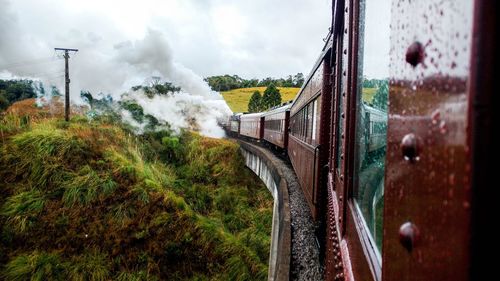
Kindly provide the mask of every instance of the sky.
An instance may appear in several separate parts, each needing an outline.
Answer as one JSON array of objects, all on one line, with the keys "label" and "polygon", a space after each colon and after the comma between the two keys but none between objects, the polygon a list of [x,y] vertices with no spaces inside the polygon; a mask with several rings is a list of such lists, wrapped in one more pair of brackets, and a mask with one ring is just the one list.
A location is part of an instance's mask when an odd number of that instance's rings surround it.
[{"label": "sky", "polygon": [[[302,0],[205,1],[199,0],[144,0],[138,1],[84,0],[0,0],[0,79],[12,79],[25,78],[41,81],[45,86],[54,85],[62,92],[64,88],[64,62],[60,52],[53,51],[55,47],[79,49],[77,53],[70,53],[69,65],[71,102],[78,104],[84,103],[80,95],[81,90],[90,91],[95,97],[110,95],[114,101],[132,100],[142,106],[146,114],[151,114],[161,122],[169,123],[175,131],[185,128],[195,129],[208,136],[221,137],[224,133],[217,123],[231,115],[231,111],[219,93],[212,91],[203,78],[212,75],[235,74],[245,78],[285,77],[301,72],[307,75],[320,53],[331,22],[331,4],[329,0],[306,1]],[[131,91],[132,86],[150,84],[154,76],[182,87],[182,92],[174,95],[149,98],[142,91]],[[135,124],[126,111],[121,110],[121,115],[140,133],[146,124]],[[40,92],[37,101],[50,100],[50,91]]]},{"label": "sky", "polygon": [[[78,56],[98,62],[114,56],[118,46],[126,46],[145,38],[150,31],[161,34],[170,49],[169,53],[173,61],[190,69],[202,77],[225,74],[236,74],[246,78],[282,77],[300,72],[307,75],[320,52],[331,21],[331,0],[306,1],[302,0],[237,0],[233,1],[209,0],[143,0],[139,1],[89,0],[0,0],[0,40],[0,71],[4,70],[4,66],[54,56],[53,47],[79,48],[79,52],[70,66],[77,63]],[[10,67],[10,71],[19,74],[31,74]],[[58,68],[54,67],[53,73],[57,74]],[[96,62],[94,69],[100,66]]]}]

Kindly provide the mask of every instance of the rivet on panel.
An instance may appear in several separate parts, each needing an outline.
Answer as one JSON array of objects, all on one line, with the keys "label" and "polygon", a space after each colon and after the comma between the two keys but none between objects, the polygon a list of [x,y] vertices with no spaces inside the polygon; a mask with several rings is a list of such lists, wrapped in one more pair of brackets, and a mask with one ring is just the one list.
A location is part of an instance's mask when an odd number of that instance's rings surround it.
[{"label": "rivet on panel", "polygon": [[412,43],[408,48],[406,52],[406,61],[412,65],[414,67],[423,61],[424,55],[424,48],[423,46],[419,41]]},{"label": "rivet on panel", "polygon": [[402,152],[404,159],[413,163],[414,162],[419,160],[419,154],[418,143],[416,135],[412,133],[409,133],[404,136],[401,142],[401,146]]},{"label": "rivet on panel", "polygon": [[415,246],[416,242],[418,241],[419,235],[419,231],[417,227],[413,223],[409,222],[406,222],[400,226],[399,231],[399,238],[400,242],[405,249],[407,249],[407,251],[411,252]]}]

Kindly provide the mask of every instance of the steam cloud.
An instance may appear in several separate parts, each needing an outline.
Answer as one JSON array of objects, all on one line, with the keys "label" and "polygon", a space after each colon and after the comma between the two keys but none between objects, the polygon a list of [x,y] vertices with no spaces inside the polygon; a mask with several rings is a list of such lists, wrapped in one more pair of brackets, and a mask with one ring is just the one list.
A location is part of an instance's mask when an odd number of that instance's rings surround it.
[{"label": "steam cloud", "polygon": [[[70,58],[71,90],[71,100],[76,103],[82,103],[79,90],[87,90],[94,94],[99,93],[110,94],[115,101],[125,97],[134,100],[143,107],[145,114],[150,114],[160,121],[169,123],[174,130],[186,128],[199,130],[201,134],[212,137],[222,137],[225,132],[217,125],[217,121],[232,113],[219,93],[212,91],[205,81],[191,70],[175,62],[172,50],[165,35],[157,30],[149,29],[143,39],[134,41],[121,41],[112,46],[103,42],[99,36],[93,33],[85,33],[73,30],[64,41],[66,46],[79,48],[80,52]],[[37,63],[36,59],[41,57],[41,54],[53,55],[53,46],[32,37],[24,36],[18,24],[18,19],[15,14],[9,12],[9,1],[0,0],[0,33],[0,79],[29,78],[39,79],[47,86],[52,84],[63,90],[63,60],[59,60],[55,57],[45,59]],[[152,76],[157,76],[182,88],[181,92],[168,96],[156,96],[149,98],[140,91],[130,91],[131,86],[143,84]],[[31,61],[30,67],[22,67],[18,64],[7,64],[13,61]],[[58,75],[55,80],[52,76],[47,76],[47,72]],[[124,112],[123,116],[125,120],[131,119]],[[34,45],[38,46],[36,54],[33,50]],[[134,127],[142,126],[131,122]]]}]

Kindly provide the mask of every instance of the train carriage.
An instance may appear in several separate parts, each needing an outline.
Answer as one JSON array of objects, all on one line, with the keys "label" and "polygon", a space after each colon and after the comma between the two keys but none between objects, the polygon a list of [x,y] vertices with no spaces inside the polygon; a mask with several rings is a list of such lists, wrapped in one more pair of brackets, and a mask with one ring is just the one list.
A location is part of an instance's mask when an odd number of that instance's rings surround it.
[{"label": "train carriage", "polygon": [[240,135],[271,142],[282,148],[272,135],[282,131],[284,140],[288,132],[288,155],[314,219],[319,225],[317,235],[325,269],[325,280],[482,280],[489,268],[480,254],[492,244],[488,240],[492,218],[486,206],[494,206],[488,187],[493,180],[492,165],[488,165],[492,147],[492,108],[494,45],[494,10],[487,1],[403,1],[391,0],[369,1],[346,1],[334,0],[333,4],[333,20],[327,42],[306,81],[289,109],[289,126],[281,130],[284,108],[241,116]]},{"label": "train carriage", "polygon": [[262,139],[264,132],[264,125],[263,127],[264,119],[262,113],[253,113],[249,114],[244,114],[240,116],[240,135],[244,136],[258,140]]},{"label": "train carriage", "polygon": [[329,81],[330,71],[330,49],[328,43],[323,50],[318,60],[303,86],[294,101],[290,110],[290,127],[288,145],[288,155],[292,164],[311,210],[314,219],[318,221],[322,204],[321,205],[320,175],[321,170],[326,163],[328,159],[323,151],[328,148],[328,134],[325,134],[328,130],[330,118],[329,108],[330,100],[330,85]]},{"label": "train carriage", "polygon": [[286,149],[288,145],[288,130],[289,124],[291,103],[287,104],[271,110],[263,114],[264,120],[264,132],[263,139],[272,144],[282,149]]}]

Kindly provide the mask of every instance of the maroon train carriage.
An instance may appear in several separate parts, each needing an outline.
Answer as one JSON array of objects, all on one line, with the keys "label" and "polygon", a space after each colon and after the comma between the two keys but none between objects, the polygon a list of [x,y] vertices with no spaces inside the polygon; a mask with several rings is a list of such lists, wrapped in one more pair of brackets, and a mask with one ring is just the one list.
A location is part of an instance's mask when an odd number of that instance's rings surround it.
[{"label": "maroon train carriage", "polygon": [[327,44],[323,50],[311,73],[302,87],[292,105],[290,112],[290,128],[288,144],[288,155],[292,164],[311,210],[314,219],[318,221],[320,214],[320,209],[322,205],[320,201],[320,171],[327,162],[328,158],[324,151],[328,151],[328,145],[329,137],[327,132],[330,125],[330,85],[329,81],[330,69],[330,46]]},{"label": "maroon train carriage", "polygon": [[[489,150],[493,149],[491,139],[492,109],[497,103],[492,102],[495,23],[494,1],[440,1],[428,0],[414,1],[384,0],[376,1],[361,0],[357,1],[333,1],[334,10],[331,41],[332,57],[331,125],[329,129],[330,147],[324,151],[329,157],[326,190],[327,201],[325,271],[325,280],[416,280],[489,280],[480,277],[492,270],[479,253],[493,243],[488,238],[489,219],[486,208],[495,196],[489,196],[487,180],[492,178],[491,169],[487,162]],[[289,150],[294,148],[296,138],[290,137]],[[295,160],[294,167],[303,162]],[[296,169],[297,175],[301,177],[300,169]],[[298,112],[292,108],[292,116]]]},{"label": "maroon train carriage", "polygon": [[262,139],[264,131],[263,123],[264,123],[263,113],[252,113],[250,114],[244,114],[240,116],[240,135],[244,136],[258,140]]},{"label": "maroon train carriage", "polygon": [[288,130],[290,117],[290,113],[291,103],[286,104],[263,113],[264,121],[264,132],[263,139],[272,144],[282,149],[287,149],[288,145]]},{"label": "maroon train carriage", "polygon": [[[432,0],[410,1],[389,0],[371,1],[348,1],[334,0],[331,32],[319,58],[291,107],[288,136],[288,154],[313,216],[320,226],[319,237],[325,268],[325,280],[389,281],[404,280],[489,280],[482,277],[492,272],[494,259],[486,260],[482,254],[494,244],[495,235],[491,233],[492,213],[487,207],[495,206],[491,194],[494,174],[488,162],[494,149],[492,139],[492,107],[499,103],[493,103],[493,64],[495,53],[495,10],[491,1],[436,1]],[[269,134],[274,122],[264,126],[264,119],[272,120],[272,112],[241,115],[240,135],[274,142]]]}]

